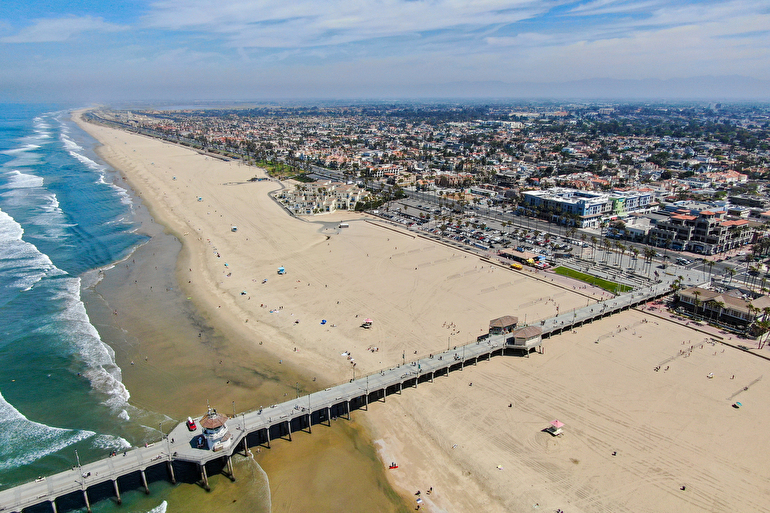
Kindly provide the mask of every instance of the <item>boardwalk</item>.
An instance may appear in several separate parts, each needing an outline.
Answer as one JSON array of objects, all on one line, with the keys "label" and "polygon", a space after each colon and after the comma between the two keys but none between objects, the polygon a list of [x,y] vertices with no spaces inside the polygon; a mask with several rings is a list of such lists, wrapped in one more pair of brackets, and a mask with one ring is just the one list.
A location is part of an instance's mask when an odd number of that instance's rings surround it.
[{"label": "boardwalk", "polygon": [[[169,480],[175,482],[175,472],[187,464],[197,466],[202,486],[208,487],[207,464],[219,459],[219,466],[234,479],[230,457],[236,452],[257,445],[270,446],[271,441],[280,438],[291,439],[292,433],[301,430],[311,431],[313,425],[328,423],[335,417],[348,417],[352,409],[367,408],[370,402],[385,401],[387,396],[436,378],[491,357],[504,354],[506,346],[505,334],[454,348],[415,361],[409,362],[329,388],[255,411],[240,414],[226,422],[233,437],[232,445],[225,451],[215,452],[197,448],[196,439],[202,431],[190,432],[184,423],[174,428],[165,439],[145,447],[136,448],[126,452],[0,492],[0,511],[20,513],[27,508],[48,503],[51,511],[57,512],[57,499],[74,494],[82,496],[80,506],[90,510],[89,490],[100,489],[99,498],[103,498],[106,488],[120,503],[121,481],[139,482],[147,494],[149,490],[146,472],[165,468]],[[658,283],[609,300],[566,312],[538,323],[545,338],[633,307],[670,293],[669,283]]]}]

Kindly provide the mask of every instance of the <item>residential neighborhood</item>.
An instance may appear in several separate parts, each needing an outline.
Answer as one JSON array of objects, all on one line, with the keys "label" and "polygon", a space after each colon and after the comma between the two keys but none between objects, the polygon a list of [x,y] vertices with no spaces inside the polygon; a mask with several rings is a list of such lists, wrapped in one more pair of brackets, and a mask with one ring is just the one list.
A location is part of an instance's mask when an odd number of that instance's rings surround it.
[{"label": "residential neighborhood", "polygon": [[770,208],[767,191],[770,166],[770,111],[765,106],[710,104],[528,104],[341,104],[332,102],[318,105],[269,105],[205,110],[115,110],[98,112],[99,120],[177,142],[219,156],[262,167],[288,185],[276,198],[295,215],[317,215],[336,211],[374,209],[386,202],[406,195],[430,199],[440,210],[426,209],[412,220],[421,224],[433,219],[440,227],[451,223],[442,207],[471,216],[476,210],[507,217],[512,224],[521,226],[527,217],[595,236],[703,255],[716,255],[766,239]]}]

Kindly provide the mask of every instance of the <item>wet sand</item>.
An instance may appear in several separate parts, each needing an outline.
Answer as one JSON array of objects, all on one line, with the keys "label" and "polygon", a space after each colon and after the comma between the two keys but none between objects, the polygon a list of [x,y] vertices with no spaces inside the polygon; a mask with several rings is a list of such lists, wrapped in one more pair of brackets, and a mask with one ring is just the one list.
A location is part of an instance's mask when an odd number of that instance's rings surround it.
[{"label": "wet sand", "polygon": [[[153,220],[141,199],[136,197],[135,204],[142,231],[151,238],[123,262],[106,271],[97,285],[83,292],[91,319],[105,341],[115,350],[117,363],[123,370],[124,382],[131,394],[130,404],[142,409],[141,420],[150,425],[165,417],[164,427],[168,429],[189,415],[203,414],[208,399],[229,415],[278,402],[296,394],[326,386],[327,380],[312,377],[290,362],[281,362],[252,341],[245,341],[226,327],[211,321],[199,310],[180,284],[177,268],[184,269],[187,259],[179,239]],[[319,472],[329,480],[325,492],[312,496],[313,511],[336,511],[339,504],[372,503],[380,511],[392,512],[403,511],[405,502],[391,488],[373,451],[348,451],[346,447],[372,448],[372,442],[361,426],[344,428],[335,424],[332,429],[322,427],[314,437],[324,441],[322,446],[306,443],[296,443],[297,450],[287,447],[277,449],[268,467],[277,475],[272,495],[278,504],[291,503],[305,495],[305,490],[281,486],[281,468],[290,468],[292,482],[313,482]],[[212,477],[212,493],[206,493],[196,485],[184,484],[164,490],[150,501],[138,496],[128,500],[134,507],[150,509],[162,499],[168,500],[168,511],[189,511],[190,507],[208,504],[216,511],[270,511],[266,480],[257,464],[238,457],[235,484],[222,476]],[[313,460],[315,452],[335,460],[321,472],[317,465],[297,468],[293,463]],[[134,431],[139,440],[156,438],[156,434],[138,425]],[[269,457],[273,452],[264,449],[258,456]]]},{"label": "wet sand", "polygon": [[[374,476],[386,475],[413,509],[417,489],[428,511],[520,511],[532,509],[579,511],[683,511],[768,510],[767,475],[760,457],[770,449],[756,430],[765,424],[766,381],[754,382],[768,363],[744,352],[705,345],[685,358],[677,356],[684,342],[703,335],[675,324],[640,323],[644,314],[628,312],[546,341],[545,354],[524,358],[495,358],[373,405],[368,412],[354,412],[353,421],[370,423],[381,459]],[[146,138],[94,127],[93,134],[107,145],[104,156],[131,177],[135,187],[155,208],[154,215],[186,243],[177,275],[196,312],[236,345],[227,357],[238,358],[241,352],[264,351],[267,359],[293,365],[324,383],[346,381],[355,373],[371,372],[473,340],[487,330],[489,319],[510,313],[529,323],[595,301],[594,291],[579,288],[492,265],[477,257],[356,214],[341,213],[304,220],[292,219],[267,196],[281,185],[274,182],[247,182],[260,171],[200,156],[191,151]],[[311,483],[321,468],[355,482],[358,476],[330,464],[317,467],[308,461],[324,449],[308,443],[307,454],[294,442],[279,442],[264,463],[276,477],[273,502],[288,511],[301,511],[307,495],[302,487],[291,486],[291,467],[308,474],[294,476],[297,483]],[[554,418],[566,423],[565,436],[554,438],[542,431]],[[743,401],[756,406],[732,409],[730,396],[752,382]],[[358,484],[364,494],[382,489],[379,476]],[[375,319],[371,330],[359,328],[366,316]],[[383,470],[390,460],[400,463],[397,471]],[[314,435],[295,434],[295,440],[314,441]],[[215,393],[222,378],[217,375],[210,386]],[[289,274],[276,276],[277,266],[285,266]],[[666,360],[669,370],[652,370]],[[281,460],[285,446],[294,457]],[[363,450],[360,462],[372,462]],[[343,219],[351,228],[336,229]]]}]

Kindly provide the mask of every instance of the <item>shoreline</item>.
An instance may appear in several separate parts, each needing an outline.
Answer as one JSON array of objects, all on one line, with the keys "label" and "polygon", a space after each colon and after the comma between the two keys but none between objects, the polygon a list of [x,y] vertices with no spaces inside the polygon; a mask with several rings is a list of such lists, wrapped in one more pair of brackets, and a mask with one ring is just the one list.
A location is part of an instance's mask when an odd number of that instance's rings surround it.
[{"label": "shoreline", "polygon": [[[628,311],[549,339],[545,353],[528,358],[502,358],[466,368],[462,374],[392,396],[366,413],[354,412],[353,423],[369,426],[381,460],[373,464],[405,500],[414,501],[415,490],[435,489],[423,506],[428,511],[518,511],[535,508],[575,511],[700,511],[731,504],[732,509],[770,511],[770,494],[760,487],[770,476],[761,459],[770,446],[753,431],[768,418],[760,406],[770,397],[770,386],[760,380],[740,400],[756,407],[732,408],[725,398],[764,372],[765,361],[702,341],[703,336],[684,326],[661,326],[642,312]],[[577,289],[502,268],[479,258],[404,232],[385,230],[357,218],[344,232],[333,228],[345,212],[297,222],[266,196],[275,184],[245,182],[258,171],[186,153],[156,140],[100,128],[101,141],[114,151],[118,163],[128,167],[143,197],[177,221],[177,232],[190,246],[188,271],[178,275],[200,299],[196,306],[241,338],[234,343],[245,355],[255,351],[311,371],[308,375],[330,383],[348,380],[355,369],[361,375],[472,340],[488,328],[487,320],[512,313],[531,322],[592,301]],[[315,460],[314,433],[274,452],[262,450],[257,459],[278,461],[275,473]],[[564,437],[552,437],[542,430],[555,418],[566,424]],[[657,364],[700,342],[697,349],[672,361],[670,370],[653,371]],[[306,479],[317,479],[319,470],[304,465]],[[325,479],[340,467],[327,463],[321,470]],[[360,319],[373,317],[373,329],[361,330]],[[400,463],[396,471],[383,470],[382,462]],[[279,493],[303,493],[283,484]],[[276,276],[276,267],[285,266],[289,275]],[[376,480],[369,480],[367,492],[380,486]],[[293,462],[280,460],[291,452]]]},{"label": "shoreline", "polygon": [[[180,234],[168,228],[125,173],[100,147],[96,153],[115,169],[136,199],[135,206],[142,225],[140,231],[150,238],[135,249],[132,254],[101,273],[98,280],[84,287],[84,295],[110,307],[88,304],[98,330],[116,353],[116,362],[123,371],[123,382],[131,394],[130,404],[180,421],[188,415],[205,412],[201,399],[228,396],[219,409],[229,413],[234,400],[237,411],[256,409],[263,403],[282,401],[284,396],[295,392],[295,382],[301,383],[302,390],[325,387],[327,380],[315,380],[289,362],[278,363],[280,358],[265,353],[243,356],[244,345],[237,330],[209,318],[186,289],[183,280],[193,267],[192,252]],[[337,453],[338,468],[327,473],[345,484],[347,469],[354,468],[381,489],[384,474],[377,463],[367,456]],[[336,426],[321,437],[332,447],[341,447],[349,444],[371,446],[367,429],[355,421],[349,429]],[[266,462],[273,473],[296,462],[314,458],[319,451],[311,441],[294,450],[294,458],[287,458],[285,448]],[[386,487],[372,498],[382,511],[403,511],[404,500]],[[194,504],[200,490],[186,486],[168,491],[173,510],[181,504]],[[272,497],[290,505],[304,494],[284,487]],[[223,483],[225,497],[243,497],[245,483],[237,484]],[[312,480],[316,469],[295,470],[291,478]],[[251,502],[240,500],[241,506],[265,507],[258,502],[263,492],[256,491]],[[354,492],[346,502],[351,507],[365,498]],[[213,354],[218,355],[207,366],[201,363]],[[345,492],[343,488],[331,489],[334,496]],[[159,385],[166,393],[156,393]],[[180,358],[180,352],[193,355]],[[267,452],[258,456],[273,456]],[[274,506],[273,511],[284,511]]]}]

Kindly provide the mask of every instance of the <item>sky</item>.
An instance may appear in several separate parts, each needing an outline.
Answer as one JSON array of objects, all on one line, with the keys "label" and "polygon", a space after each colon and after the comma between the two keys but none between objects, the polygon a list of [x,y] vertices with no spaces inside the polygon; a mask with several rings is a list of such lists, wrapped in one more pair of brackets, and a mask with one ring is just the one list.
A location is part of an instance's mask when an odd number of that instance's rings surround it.
[{"label": "sky", "polygon": [[55,101],[100,102],[332,98],[553,97],[770,99],[770,0],[356,0],[66,0],[2,0],[0,10],[0,101]]}]

